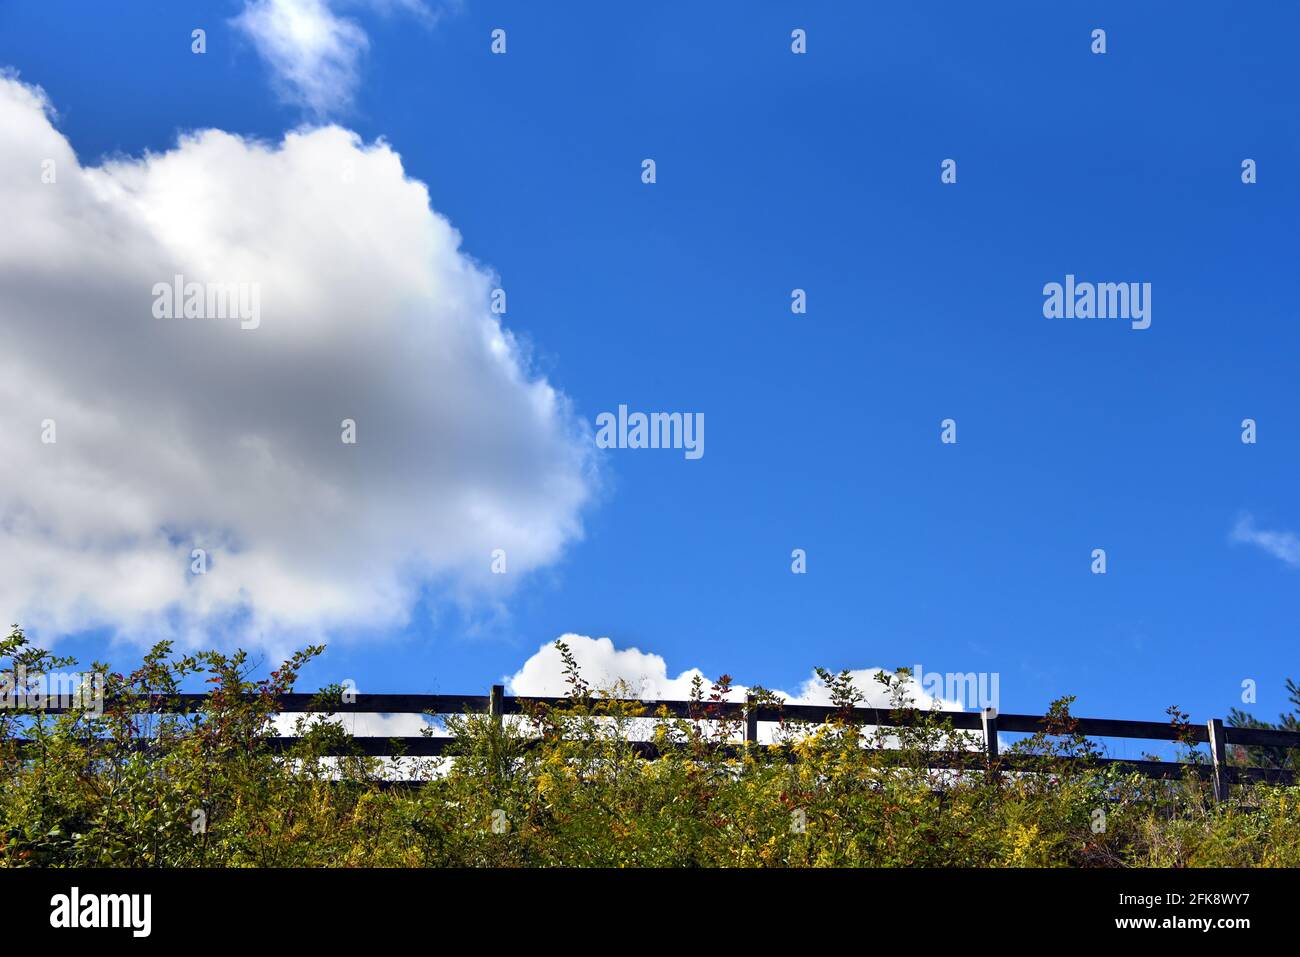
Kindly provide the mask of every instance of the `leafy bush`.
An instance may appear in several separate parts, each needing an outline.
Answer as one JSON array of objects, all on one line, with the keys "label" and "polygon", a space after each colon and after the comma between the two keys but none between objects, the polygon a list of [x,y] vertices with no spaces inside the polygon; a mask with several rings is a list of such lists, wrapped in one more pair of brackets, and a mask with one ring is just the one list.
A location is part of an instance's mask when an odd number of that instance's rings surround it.
[{"label": "leafy bush", "polygon": [[[892,708],[915,718],[903,727],[863,727],[851,711],[863,698],[847,673],[819,672],[834,702],[831,717],[818,725],[783,719],[772,744],[744,745],[738,719],[715,720],[732,691],[726,675],[709,688],[697,681],[686,716],[653,711],[619,687],[593,690],[562,643],[571,690],[563,707],[526,703],[523,714],[499,718],[470,713],[446,719],[456,741],[448,758],[413,762],[424,783],[413,787],[385,787],[383,759],[363,757],[343,729],[325,717],[341,689],[325,689],[296,723],[297,742],[286,749],[275,746],[277,696],[290,690],[302,667],[324,649],[308,648],[259,681],[243,653],[175,656],[164,642],[128,675],[95,663],[88,672],[103,681],[107,707],[58,713],[0,708],[0,866],[1300,866],[1300,787],[1240,788],[1232,803],[1214,805],[1201,780],[1154,781],[1096,761],[1096,747],[1073,728],[1067,698],[1055,703],[1041,732],[1009,749],[1033,771],[989,770],[977,740],[955,729],[943,712],[911,711],[905,671],[880,677]],[[33,678],[73,664],[34,646],[16,629],[0,645],[0,671]],[[202,678],[209,689],[187,709],[163,710],[160,699]],[[756,688],[763,704],[780,709],[780,697]]]}]

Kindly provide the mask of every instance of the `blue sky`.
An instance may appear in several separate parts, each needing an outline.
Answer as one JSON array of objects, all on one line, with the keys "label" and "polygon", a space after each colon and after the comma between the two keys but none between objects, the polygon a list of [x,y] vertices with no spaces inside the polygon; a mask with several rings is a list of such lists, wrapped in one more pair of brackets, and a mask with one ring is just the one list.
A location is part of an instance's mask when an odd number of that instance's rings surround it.
[{"label": "blue sky", "polygon": [[[696,462],[674,451],[601,450],[599,491],[581,513],[583,536],[526,577],[492,614],[428,586],[408,625],[362,641],[338,637],[306,682],[354,678],[365,691],[479,691],[563,632],[603,637],[665,657],[671,675],[690,667],[792,689],[811,669],[923,664],[931,670],[1000,672],[1003,711],[1034,712],[1069,692],[1079,714],[1156,719],[1174,702],[1202,720],[1239,704],[1242,679],[1258,681],[1261,717],[1283,708],[1282,679],[1300,673],[1295,653],[1300,561],[1285,535],[1300,528],[1294,480],[1300,462],[1293,277],[1297,216],[1296,11],[1201,4],[882,4],[676,3],[624,6],[469,1],[432,21],[363,4],[339,8],[369,35],[352,102],[327,116],[369,141],[382,137],[510,295],[505,325],[527,345],[533,364],[587,422],[616,407],[705,413],[708,451]],[[0,4],[0,63],[44,88],[81,163],[171,149],[180,131],[212,127],[272,142],[314,116],[282,97],[249,39],[228,24],[242,3],[131,3],[126,10],[51,0]],[[1152,325],[1044,319],[1042,286],[1065,277],[1152,283]],[[103,657],[106,629],[60,637],[61,649]],[[1271,549],[1232,540],[1242,516],[1276,536]],[[790,291],[807,289],[808,315],[791,315]],[[790,549],[807,549],[808,574],[791,574]],[[957,445],[939,443],[940,420],[958,421]],[[507,55],[489,53],[491,30],[507,30]],[[1257,419],[1258,444],[1240,442],[1242,418]],[[1091,550],[1107,549],[1107,575],[1090,573]],[[192,28],[207,29],[207,54],[190,53]],[[808,54],[790,53],[794,27],[807,29]],[[940,184],[943,159],[957,159],[958,183]],[[1242,185],[1241,161],[1258,161],[1258,184]],[[1107,30],[1106,55],[1090,53],[1090,32]],[[645,157],[657,161],[656,184],[639,179]]]}]

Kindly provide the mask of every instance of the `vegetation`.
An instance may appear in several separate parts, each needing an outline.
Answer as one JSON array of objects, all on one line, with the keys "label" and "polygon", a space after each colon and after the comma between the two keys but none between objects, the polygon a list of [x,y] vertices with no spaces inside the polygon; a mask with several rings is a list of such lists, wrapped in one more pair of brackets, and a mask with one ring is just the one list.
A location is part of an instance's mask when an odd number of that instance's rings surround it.
[{"label": "vegetation", "polygon": [[[1235,708],[1229,713],[1229,724],[1236,727],[1300,732],[1300,685],[1293,679],[1288,679],[1286,685],[1289,701],[1296,708],[1293,712],[1280,715],[1278,722],[1268,722],[1257,719],[1251,714]],[[1264,767],[1285,769],[1300,772],[1300,750],[1259,747],[1242,748],[1239,757],[1244,763]]]},{"label": "vegetation", "polygon": [[[61,714],[0,708],[0,866],[1300,866],[1300,787],[1239,788],[1232,802],[1216,806],[1198,779],[1161,782],[1095,764],[1096,747],[1072,729],[1068,698],[1056,703],[1043,732],[1015,745],[1016,754],[1035,756],[1037,773],[987,773],[981,752],[938,711],[909,727],[887,730],[857,725],[849,710],[862,696],[847,674],[821,673],[838,711],[821,725],[783,722],[775,744],[744,747],[737,722],[703,719],[729,695],[730,678],[694,690],[690,717],[673,717],[624,700],[625,688],[590,688],[563,644],[572,697],[564,708],[531,707],[523,716],[462,715],[446,722],[457,737],[453,756],[404,770],[430,779],[417,787],[383,787],[385,761],[358,755],[347,733],[321,713],[298,718],[299,741],[289,752],[272,749],[277,694],[290,690],[303,665],[323,650],[311,647],[257,681],[244,654],[175,655],[161,643],[128,675],[96,663],[89,671],[104,680],[107,706]],[[0,643],[0,671],[32,679],[73,665],[31,645],[17,628]],[[163,713],[157,699],[203,678],[210,689],[191,712]],[[901,673],[881,678],[895,708],[910,707]],[[327,711],[341,691],[331,687],[314,704]],[[952,770],[929,769],[939,755],[957,756]],[[635,737],[652,740],[657,756],[646,757]]]}]

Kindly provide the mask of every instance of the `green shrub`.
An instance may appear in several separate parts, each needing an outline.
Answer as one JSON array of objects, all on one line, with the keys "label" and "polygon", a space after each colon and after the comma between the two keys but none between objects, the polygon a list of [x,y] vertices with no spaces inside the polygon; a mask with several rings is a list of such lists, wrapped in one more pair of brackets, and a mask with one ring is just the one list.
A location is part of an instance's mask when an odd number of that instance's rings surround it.
[{"label": "green shrub", "polygon": [[[446,719],[456,741],[447,759],[417,762],[427,782],[407,789],[383,787],[384,761],[361,756],[344,730],[324,717],[341,689],[325,689],[296,723],[297,743],[287,751],[274,749],[276,701],[321,648],[307,648],[264,679],[254,680],[244,653],[175,656],[164,642],[128,675],[94,664],[109,703],[102,713],[0,710],[0,866],[688,866],[1300,866],[1300,787],[1243,788],[1230,804],[1214,804],[1201,780],[1156,781],[1095,761],[1097,749],[1073,728],[1068,698],[1055,703],[1043,731],[1010,749],[1020,760],[1033,761],[1033,773],[988,774],[977,740],[953,729],[944,712],[926,712],[906,728],[865,728],[854,720],[851,708],[863,699],[847,673],[821,673],[836,711],[819,725],[782,721],[774,744],[744,746],[736,720],[702,720],[731,695],[730,678],[693,689],[690,717],[673,717],[631,700],[626,688],[591,689],[562,643],[571,690],[565,707],[526,705],[523,714],[499,719],[471,713]],[[0,643],[0,670],[36,676],[74,664],[31,645],[17,628]],[[161,712],[158,699],[202,678],[208,691],[190,711]],[[894,709],[908,709],[906,671],[881,678]],[[656,752],[648,758],[631,738],[648,729]],[[778,696],[755,689],[766,704],[780,707]]]}]

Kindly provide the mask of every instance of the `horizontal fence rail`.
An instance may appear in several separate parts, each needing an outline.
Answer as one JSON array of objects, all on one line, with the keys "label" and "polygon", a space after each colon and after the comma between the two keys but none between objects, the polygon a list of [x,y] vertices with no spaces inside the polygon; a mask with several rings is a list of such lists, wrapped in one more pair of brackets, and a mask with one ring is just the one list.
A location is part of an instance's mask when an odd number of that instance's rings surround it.
[{"label": "horizontal fence rail", "polygon": [[[1036,769],[1041,759],[1025,755],[1000,755],[998,734],[1050,732],[1045,715],[936,711],[771,703],[761,700],[692,702],[687,700],[594,699],[606,706],[644,710],[643,718],[670,717],[714,721],[734,721],[744,727],[744,743],[725,747],[738,756],[758,743],[759,722],[819,724],[838,717],[866,726],[906,728],[937,717],[957,731],[977,732],[983,741],[983,752],[961,751],[928,754],[928,766],[934,769],[971,769],[976,763],[992,772]],[[1099,718],[1070,718],[1069,732],[1087,737],[1118,738],[1210,745],[1210,764],[1097,757],[1089,762],[1099,767],[1122,766],[1154,779],[1176,779],[1188,774],[1211,781],[1216,799],[1225,800],[1232,783],[1295,784],[1296,772],[1278,768],[1230,766],[1226,761],[1227,746],[1285,749],[1300,748],[1300,732],[1225,726],[1221,719],[1210,719],[1205,725]],[[348,694],[344,700],[322,701],[320,694],[288,693],[274,696],[275,705],[283,714],[352,713],[441,715],[484,714],[496,717],[533,714],[537,708],[564,709],[578,703],[570,697],[507,696],[502,685],[493,685],[488,695],[382,694]],[[377,757],[438,757],[450,753],[456,740],[452,737],[407,736],[403,737],[353,736],[351,753]],[[104,701],[106,711],[118,704],[138,713],[200,713],[211,699],[204,693],[178,693]],[[39,705],[19,696],[7,698],[4,709],[24,714],[66,714],[76,709],[42,701]],[[266,738],[269,749],[287,752],[301,739],[291,736]],[[651,759],[661,752],[651,741],[628,742],[642,755]],[[20,747],[32,742],[17,738]]]}]

